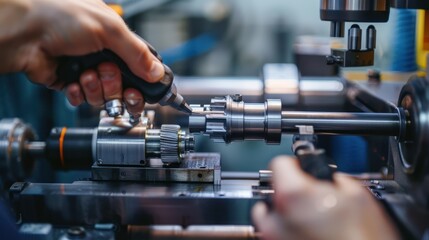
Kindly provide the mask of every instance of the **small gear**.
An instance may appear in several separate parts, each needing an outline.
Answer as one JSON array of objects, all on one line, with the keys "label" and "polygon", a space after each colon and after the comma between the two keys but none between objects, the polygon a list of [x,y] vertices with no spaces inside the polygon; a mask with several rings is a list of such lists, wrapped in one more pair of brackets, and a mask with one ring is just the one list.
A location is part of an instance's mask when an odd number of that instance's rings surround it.
[{"label": "small gear", "polygon": [[165,124],[161,126],[160,138],[161,156],[161,160],[165,163],[175,163],[180,162],[179,151],[179,136],[180,126],[178,125],[171,125]]}]

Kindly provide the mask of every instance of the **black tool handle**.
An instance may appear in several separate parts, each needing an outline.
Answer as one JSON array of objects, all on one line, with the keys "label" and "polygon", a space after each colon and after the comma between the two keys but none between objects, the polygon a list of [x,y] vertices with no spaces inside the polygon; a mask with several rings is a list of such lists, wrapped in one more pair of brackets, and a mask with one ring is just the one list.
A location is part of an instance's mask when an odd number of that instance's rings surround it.
[{"label": "black tool handle", "polygon": [[[151,104],[159,102],[169,90],[173,82],[174,77],[172,72],[168,67],[164,65],[165,71],[164,79],[156,83],[150,83],[132,73],[125,62],[118,56],[110,50],[106,49],[102,51],[82,56],[68,56],[60,57],[56,73],[59,81],[63,81],[67,84],[74,82],[78,82],[81,74],[88,69],[95,69],[101,62],[112,62],[118,65],[122,75],[123,87],[126,88],[134,88],[142,93],[146,102]],[[160,60],[162,59],[152,47],[149,47],[152,53]]]},{"label": "black tool handle", "polygon": [[302,169],[307,173],[320,180],[333,181],[333,170],[328,164],[329,160],[325,153],[323,149],[318,149],[314,150],[300,150],[297,152],[297,156],[300,163]]}]

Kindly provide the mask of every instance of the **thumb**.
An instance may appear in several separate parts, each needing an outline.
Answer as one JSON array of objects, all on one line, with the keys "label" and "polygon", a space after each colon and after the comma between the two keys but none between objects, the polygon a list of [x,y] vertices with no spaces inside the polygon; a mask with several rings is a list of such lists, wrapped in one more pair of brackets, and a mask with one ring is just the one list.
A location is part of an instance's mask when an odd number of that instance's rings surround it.
[{"label": "thumb", "polygon": [[272,180],[273,188],[275,192],[274,199],[274,204],[276,208],[281,212],[287,211],[288,202],[295,201],[293,200],[299,201],[307,191],[316,181],[313,177],[305,173],[301,168],[297,159],[293,157],[285,156],[281,156],[274,158],[270,165],[273,172]]},{"label": "thumb", "polygon": [[112,37],[107,39],[107,44],[109,49],[116,53],[121,59],[123,59],[133,73],[138,76],[149,82],[156,82],[160,80],[164,77],[165,71],[163,64],[152,54],[149,48],[140,37],[133,33],[125,26],[123,30],[119,32],[119,37]]}]

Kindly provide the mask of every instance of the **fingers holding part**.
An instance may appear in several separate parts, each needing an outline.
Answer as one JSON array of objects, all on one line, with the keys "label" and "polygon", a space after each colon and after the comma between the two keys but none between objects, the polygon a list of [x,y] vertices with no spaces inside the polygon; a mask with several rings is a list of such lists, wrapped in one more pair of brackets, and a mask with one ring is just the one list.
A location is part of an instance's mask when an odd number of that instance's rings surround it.
[{"label": "fingers holding part", "polygon": [[94,70],[86,70],[80,77],[80,84],[85,95],[86,99],[86,100],[90,105],[95,106],[102,106],[104,103],[103,91],[100,80],[99,80],[97,72]]},{"label": "fingers holding part", "polygon": [[67,98],[71,105],[76,106],[77,106],[84,102],[85,100],[84,95],[80,86],[78,83],[72,83],[67,86],[65,90],[65,94]]},{"label": "fingers holding part", "polygon": [[98,76],[100,80],[103,93],[104,101],[107,101],[115,99],[122,99],[122,83],[120,70],[116,64],[108,62],[104,63],[101,63],[97,68]]}]

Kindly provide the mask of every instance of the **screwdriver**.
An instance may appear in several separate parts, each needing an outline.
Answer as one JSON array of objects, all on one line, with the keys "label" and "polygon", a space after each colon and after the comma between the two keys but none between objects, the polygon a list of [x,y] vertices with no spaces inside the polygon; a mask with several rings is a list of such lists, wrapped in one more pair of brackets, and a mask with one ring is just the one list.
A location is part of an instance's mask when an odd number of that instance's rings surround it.
[{"label": "screwdriver", "polygon": [[[178,93],[175,85],[173,82],[174,76],[170,68],[164,64],[165,74],[162,80],[156,83],[150,83],[139,77],[134,74],[123,60],[113,52],[107,49],[98,52],[89,54],[82,56],[64,56],[59,58],[59,64],[56,72],[58,79],[68,84],[79,81],[79,78],[82,73],[87,70],[96,68],[101,62],[112,62],[118,65],[121,72],[123,84],[124,88],[134,88],[142,93],[145,101],[150,104],[158,103],[163,106],[168,105],[178,110],[187,114],[192,114],[192,109],[186,102],[182,96]],[[122,103],[116,99],[106,102],[105,107],[109,115],[111,117],[123,114],[119,112],[123,109],[121,105]],[[152,54],[158,58],[162,63],[162,58],[161,57],[150,44],[147,44]]]}]

